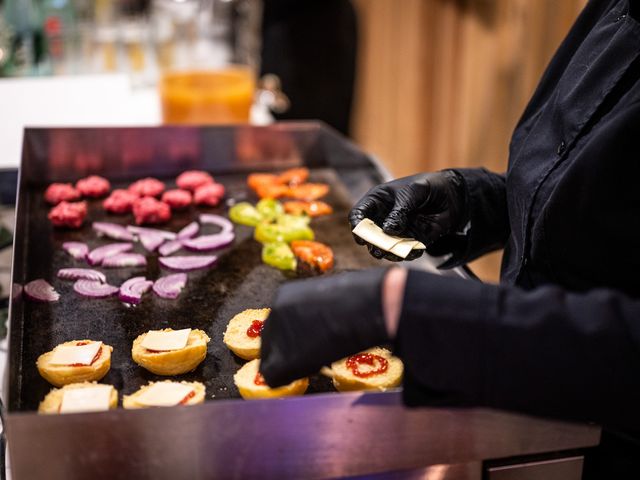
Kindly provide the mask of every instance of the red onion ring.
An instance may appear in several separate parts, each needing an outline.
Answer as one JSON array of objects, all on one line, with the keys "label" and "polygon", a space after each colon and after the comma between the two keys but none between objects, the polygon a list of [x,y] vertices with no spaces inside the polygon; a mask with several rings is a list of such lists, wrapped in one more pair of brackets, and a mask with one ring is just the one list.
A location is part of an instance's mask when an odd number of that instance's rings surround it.
[{"label": "red onion ring", "polygon": [[178,232],[177,237],[179,239],[186,239],[194,237],[198,233],[199,229],[199,226],[197,222],[192,222],[186,226]]},{"label": "red onion ring", "polygon": [[202,236],[191,239],[182,240],[182,243],[187,249],[195,251],[208,251],[222,248],[228,245],[234,241],[235,237],[233,232],[224,231],[218,234]]},{"label": "red onion ring", "polygon": [[174,253],[182,248],[182,242],[179,240],[172,240],[165,243],[159,247],[158,251],[162,256],[166,256],[170,255]]},{"label": "red onion ring", "polygon": [[76,260],[84,260],[89,252],[89,248],[86,243],[76,242],[63,242],[62,248]]},{"label": "red onion ring", "polygon": [[56,292],[53,286],[43,279],[36,279],[26,284],[23,290],[25,294],[29,299],[39,302],[54,302],[59,300],[60,294]]},{"label": "red onion ring", "polygon": [[133,241],[134,237],[132,233],[123,226],[118,224],[106,222],[93,222],[92,227],[97,233],[116,240],[129,241]]},{"label": "red onion ring", "polygon": [[146,266],[147,263],[146,258],[144,255],[136,253],[121,253],[105,258],[102,263],[102,266],[108,268],[113,268],[136,267]]},{"label": "red onion ring", "polygon": [[125,252],[129,251],[133,248],[133,244],[129,243],[112,243],[95,249],[90,252],[87,256],[88,263],[92,265],[97,265],[102,263],[105,258]]},{"label": "red onion ring", "polygon": [[60,269],[57,273],[57,277],[62,279],[69,280],[73,280],[84,279],[98,281],[102,283],[106,283],[106,278],[104,274],[96,270],[91,269],[79,268],[68,268],[64,269]]},{"label": "red onion ring", "polygon": [[205,268],[215,264],[218,258],[217,256],[176,256],[174,257],[160,257],[159,262],[163,267],[174,270],[181,271],[187,271]]},{"label": "red onion ring", "polygon": [[138,234],[139,240],[145,249],[151,252],[157,249],[161,245],[166,241],[164,236],[154,232],[142,232]]},{"label": "red onion ring", "polygon": [[124,282],[119,289],[118,298],[122,301],[126,303],[136,304],[140,303],[143,294],[149,290],[154,283],[153,281],[148,280],[142,276],[134,277]]},{"label": "red onion ring", "polygon": [[132,233],[138,235],[142,233],[153,233],[158,235],[162,235],[166,240],[172,240],[176,239],[177,235],[173,232],[157,229],[143,227],[131,225],[128,225],[126,228]]},{"label": "red onion ring", "polygon": [[92,280],[81,279],[76,281],[73,287],[76,292],[86,297],[93,298],[106,298],[114,295],[119,291],[118,287]]},{"label": "red onion ring", "polygon": [[179,295],[181,291],[185,286],[187,281],[187,274],[183,273],[179,273],[175,274],[171,274],[160,278],[153,284],[153,290],[159,297],[167,299],[176,299]]},{"label": "red onion ring", "polygon": [[200,222],[203,224],[210,224],[219,226],[221,229],[221,233],[234,231],[234,227],[232,222],[226,218],[219,215],[211,214],[201,214],[199,217]]}]

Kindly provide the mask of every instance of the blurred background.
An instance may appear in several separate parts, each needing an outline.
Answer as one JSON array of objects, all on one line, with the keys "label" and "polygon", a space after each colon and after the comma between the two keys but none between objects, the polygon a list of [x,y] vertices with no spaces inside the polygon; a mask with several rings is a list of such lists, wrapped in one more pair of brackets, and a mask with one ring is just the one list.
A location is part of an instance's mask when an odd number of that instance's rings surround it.
[{"label": "blurred background", "polygon": [[[23,125],[155,125],[161,123],[268,123],[276,119],[321,119],[351,138],[382,161],[395,176],[451,167],[485,166],[496,171],[505,170],[510,134],[546,65],[586,1],[582,0],[281,0],[0,0],[0,168],[18,167],[21,132]],[[472,267],[484,280],[498,280],[500,253],[477,261]]]}]

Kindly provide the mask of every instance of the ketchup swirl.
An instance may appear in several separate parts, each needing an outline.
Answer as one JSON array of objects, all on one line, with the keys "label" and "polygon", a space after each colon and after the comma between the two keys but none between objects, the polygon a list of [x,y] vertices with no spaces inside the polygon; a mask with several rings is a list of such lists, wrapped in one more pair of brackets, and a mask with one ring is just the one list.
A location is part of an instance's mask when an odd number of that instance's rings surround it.
[{"label": "ketchup swirl", "polygon": [[[387,371],[388,367],[388,361],[381,356],[369,353],[361,353],[349,357],[346,362],[347,369],[350,369],[353,375],[362,378],[366,378],[372,376],[381,374]],[[375,368],[376,362],[378,367],[364,372],[359,370],[360,365],[367,365]]]},{"label": "ketchup swirl", "polygon": [[187,404],[189,400],[195,397],[195,390],[193,390],[187,394],[179,403],[179,405],[183,405]]},{"label": "ketchup swirl", "polygon": [[256,338],[260,336],[263,328],[264,326],[264,321],[262,320],[253,320],[251,325],[247,330],[246,335],[252,338]]},{"label": "ketchup swirl", "polygon": [[258,386],[265,386],[267,385],[263,377],[260,372],[257,372],[255,377],[254,380],[254,384]]}]

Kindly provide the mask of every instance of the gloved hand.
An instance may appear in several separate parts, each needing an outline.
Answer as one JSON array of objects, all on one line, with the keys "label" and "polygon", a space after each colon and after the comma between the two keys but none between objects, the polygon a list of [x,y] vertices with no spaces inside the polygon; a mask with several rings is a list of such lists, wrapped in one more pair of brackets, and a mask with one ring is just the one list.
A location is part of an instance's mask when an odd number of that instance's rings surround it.
[{"label": "gloved hand", "polygon": [[[468,217],[465,193],[462,180],[458,174],[452,171],[444,171],[435,173],[416,175],[402,178],[373,187],[358,201],[349,214],[349,220],[353,229],[363,218],[369,218],[382,228],[389,235],[414,238],[425,244],[429,253],[444,254],[438,246],[438,240],[449,234],[454,234],[465,226]],[[354,235],[355,240],[362,245],[367,245],[369,251],[374,257],[397,261],[404,260],[394,255],[384,251]],[[405,260],[412,260],[422,255],[423,250],[413,250]]]},{"label": "gloved hand", "polygon": [[275,387],[287,384],[295,380],[318,372],[322,367],[347,356],[389,341],[384,318],[382,303],[382,288],[387,269],[371,269],[288,283],[280,288],[271,307],[271,313],[265,322],[261,335],[261,359],[260,370],[269,386]]}]

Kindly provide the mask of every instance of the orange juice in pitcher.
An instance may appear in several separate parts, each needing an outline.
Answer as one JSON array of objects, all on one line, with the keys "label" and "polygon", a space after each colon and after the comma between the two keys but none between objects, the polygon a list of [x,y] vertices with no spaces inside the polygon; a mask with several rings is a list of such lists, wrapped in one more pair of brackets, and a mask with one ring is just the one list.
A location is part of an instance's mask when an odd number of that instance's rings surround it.
[{"label": "orange juice in pitcher", "polygon": [[207,70],[192,70],[169,72],[164,74],[160,83],[160,93],[164,123],[171,124],[202,124],[247,123],[249,119],[251,106],[253,102],[255,89],[255,81],[253,69],[245,66],[231,65],[217,69]]}]

